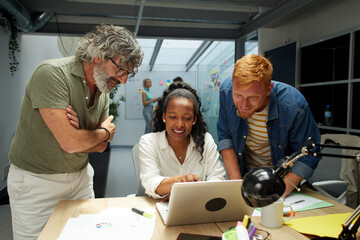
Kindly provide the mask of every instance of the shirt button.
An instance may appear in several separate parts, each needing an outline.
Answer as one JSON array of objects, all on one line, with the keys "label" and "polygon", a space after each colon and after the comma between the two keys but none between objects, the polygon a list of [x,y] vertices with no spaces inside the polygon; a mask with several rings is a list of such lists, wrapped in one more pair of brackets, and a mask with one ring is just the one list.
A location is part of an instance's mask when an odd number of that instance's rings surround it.
[{"label": "shirt button", "polygon": [[239,156],[241,156],[241,153],[239,151]]},{"label": "shirt button", "polygon": [[247,136],[243,136],[245,140],[246,137]]},{"label": "shirt button", "polygon": [[88,97],[86,95],[85,99],[88,100]]},{"label": "shirt button", "polygon": [[84,83],[82,84],[85,84],[85,80],[81,81]]},{"label": "shirt button", "polygon": [[277,146],[280,148],[281,148],[281,145]]}]

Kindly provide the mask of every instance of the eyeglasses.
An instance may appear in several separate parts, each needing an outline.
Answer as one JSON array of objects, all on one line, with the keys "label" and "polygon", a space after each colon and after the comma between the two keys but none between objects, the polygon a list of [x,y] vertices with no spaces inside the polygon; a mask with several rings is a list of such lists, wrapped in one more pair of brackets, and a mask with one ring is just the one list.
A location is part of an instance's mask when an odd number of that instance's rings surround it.
[{"label": "eyeglasses", "polygon": [[266,230],[258,229],[257,230],[255,234],[255,238],[259,240],[271,240],[271,236],[270,232],[264,231]]},{"label": "eyeglasses", "polygon": [[135,74],[136,73],[132,72],[126,70],[122,67],[117,64],[112,58],[109,58],[114,65],[118,68],[118,70],[115,75],[120,78],[121,78],[127,75],[128,78],[132,78]]}]

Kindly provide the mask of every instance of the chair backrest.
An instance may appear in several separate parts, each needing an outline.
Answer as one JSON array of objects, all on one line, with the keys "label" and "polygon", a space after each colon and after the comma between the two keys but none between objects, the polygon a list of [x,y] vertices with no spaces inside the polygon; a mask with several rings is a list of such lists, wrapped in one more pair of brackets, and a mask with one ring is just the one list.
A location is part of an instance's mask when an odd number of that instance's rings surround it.
[{"label": "chair backrest", "polygon": [[[308,181],[311,183],[320,181],[331,180],[341,180],[340,175],[342,161],[342,157],[331,157],[323,156],[314,172],[312,176]],[[334,154],[341,155],[342,153],[341,149],[335,148],[326,148],[326,147],[321,150],[322,153]],[[338,144],[331,140],[326,140],[324,143],[328,145],[338,145]]]},{"label": "chair backrest", "polygon": [[[340,176],[342,161],[342,157],[331,157],[323,156],[313,174],[311,178],[308,179],[308,182],[318,191],[323,194],[325,192],[330,195],[326,195],[326,196],[338,201],[345,201],[345,195],[342,194],[346,192],[346,184],[341,180]],[[321,153],[341,155],[342,153],[341,149],[335,148],[326,148],[326,147],[321,150]],[[324,143],[328,145],[339,145],[333,141],[329,139],[325,139]],[[325,182],[330,180],[340,181],[344,184],[331,184],[328,182],[325,185]],[[341,197],[338,199],[339,196],[343,196]],[[321,184],[321,186],[317,185]]]},{"label": "chair backrest", "polygon": [[146,196],[144,187],[142,185],[140,177],[140,168],[139,149],[139,145],[138,143],[134,145],[132,149],[132,158],[135,172],[136,180],[136,196]]}]

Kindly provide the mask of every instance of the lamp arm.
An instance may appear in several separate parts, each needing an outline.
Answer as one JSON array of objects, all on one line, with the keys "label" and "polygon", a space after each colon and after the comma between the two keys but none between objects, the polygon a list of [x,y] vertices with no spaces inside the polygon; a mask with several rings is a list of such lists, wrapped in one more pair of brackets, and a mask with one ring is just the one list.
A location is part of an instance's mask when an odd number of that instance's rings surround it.
[{"label": "lamp arm", "polygon": [[360,204],[349,217],[345,220],[344,225],[347,227],[349,227],[351,223],[355,220],[356,217],[360,215]]},{"label": "lamp arm", "polygon": [[348,146],[332,145],[316,143],[314,143],[314,146],[324,148],[332,148],[343,149],[354,150],[358,150],[359,152],[354,154],[355,155],[344,155],[330,154],[318,153],[314,153],[310,151],[310,154],[314,156],[326,156],[333,157],[348,158],[355,159],[358,161],[360,161],[360,149],[359,147]]},{"label": "lamp arm", "polygon": [[283,167],[285,168],[289,166],[290,167],[291,167],[295,164],[293,163],[298,160],[304,156],[305,156],[309,155],[309,151],[310,152],[307,146],[303,146],[305,147],[302,147],[301,151],[290,160],[287,162],[283,163]]},{"label": "lamp arm", "polygon": [[[343,224],[343,229],[339,236],[339,239],[342,240],[355,240],[356,238],[356,234],[360,225],[360,218],[358,217],[360,213],[360,207],[359,205]],[[356,219],[355,223],[352,225],[351,226],[352,222]]]},{"label": "lamp arm", "polygon": [[[286,186],[283,179],[290,171],[295,162],[301,158],[308,155],[316,157],[321,156],[328,156],[345,157],[342,155],[321,154],[320,147],[335,147],[332,145],[319,144],[314,142],[313,138],[308,138],[301,149],[298,151],[277,161],[273,168],[265,167],[252,169],[244,175],[242,185],[242,195],[248,206],[255,207],[264,207],[278,200],[283,194],[285,192]],[[353,232],[355,232],[360,224],[360,218],[357,218],[355,224],[350,226],[347,222],[343,225],[343,235],[346,236],[350,235],[353,236]],[[360,148],[338,146],[337,148],[354,149],[360,152]],[[351,158],[360,159],[360,153],[356,153],[354,156],[350,156]],[[349,240],[352,238],[342,238],[342,240]],[[360,213],[353,213],[358,217]],[[347,159],[349,156],[345,156]],[[360,206],[358,211],[360,212]]]},{"label": "lamp arm", "polygon": [[360,153],[355,155],[345,155],[337,154],[321,153],[317,153],[314,155],[315,154],[311,154],[312,156],[321,156],[332,157],[343,158],[347,158],[354,159],[354,158],[358,161],[360,161]]},{"label": "lamp arm", "polygon": [[295,153],[294,153],[288,157],[286,157],[282,159],[278,162],[277,166],[275,169],[275,174],[282,178],[285,177],[286,174],[291,171],[291,167],[293,166],[295,161],[296,161],[304,156],[309,155],[309,148],[308,146],[304,146],[301,150]]},{"label": "lamp arm", "polygon": [[351,227],[347,227],[343,225],[343,229],[339,236],[338,240],[356,240],[356,234],[360,224],[360,218],[358,218],[355,223]]},{"label": "lamp arm", "polygon": [[[278,175],[282,177],[286,175],[291,169],[291,168],[294,164],[294,162],[305,156],[310,155],[315,157],[322,156],[336,157],[345,158],[350,158],[355,159],[360,162],[360,147],[345,146],[335,145],[322,144],[314,142],[312,138],[307,139],[308,144],[303,146],[300,151],[297,152],[288,157],[286,157],[283,159],[279,161],[278,167],[275,171]],[[340,149],[359,150],[359,152],[353,155],[347,155],[333,154],[317,152],[311,150],[316,147],[323,148],[336,148]]]},{"label": "lamp arm", "polygon": [[315,147],[330,148],[348,149],[351,150],[360,150],[360,148],[358,147],[348,146],[336,145],[322,144],[318,143],[314,143],[314,145]]}]

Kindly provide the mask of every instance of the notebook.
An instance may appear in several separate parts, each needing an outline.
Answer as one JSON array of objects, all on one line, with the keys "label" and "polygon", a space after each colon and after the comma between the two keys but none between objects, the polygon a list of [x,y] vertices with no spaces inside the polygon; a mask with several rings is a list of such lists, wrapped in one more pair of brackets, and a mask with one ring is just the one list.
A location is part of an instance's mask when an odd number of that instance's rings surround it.
[{"label": "notebook", "polygon": [[168,226],[201,223],[242,220],[244,215],[249,215],[250,217],[254,209],[246,205],[241,193],[242,180],[223,180],[225,181],[191,182],[176,183],[172,186],[171,195],[169,202],[157,202],[156,205],[157,210],[162,219],[163,223]]}]

